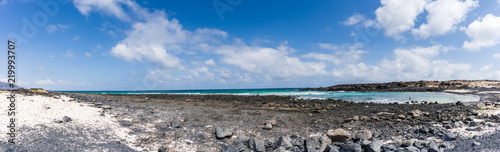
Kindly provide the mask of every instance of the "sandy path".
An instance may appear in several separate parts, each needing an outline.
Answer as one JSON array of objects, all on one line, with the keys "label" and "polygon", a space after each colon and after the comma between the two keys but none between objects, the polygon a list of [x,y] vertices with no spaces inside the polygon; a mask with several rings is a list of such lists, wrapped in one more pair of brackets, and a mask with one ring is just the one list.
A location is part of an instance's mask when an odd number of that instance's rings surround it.
[{"label": "sandy path", "polygon": [[[103,116],[100,115],[102,110],[101,108],[92,107],[88,104],[75,101],[70,101],[69,97],[63,96],[59,99],[37,95],[33,96],[18,95],[16,97],[16,112],[17,146],[23,147],[30,151],[34,150],[39,151],[67,150],[92,151],[113,151],[117,150],[124,151],[141,151],[142,149],[133,147],[133,142],[137,140],[134,135],[128,135],[129,129],[120,126],[112,115],[107,114]],[[0,94],[0,126],[7,126],[9,118],[7,114],[8,110],[7,105],[9,105],[8,92],[4,92]],[[0,132],[0,142],[0,147],[7,142],[6,134],[9,128],[1,127]],[[61,123],[54,122],[54,120],[62,120],[64,116],[70,117],[72,121]]]}]

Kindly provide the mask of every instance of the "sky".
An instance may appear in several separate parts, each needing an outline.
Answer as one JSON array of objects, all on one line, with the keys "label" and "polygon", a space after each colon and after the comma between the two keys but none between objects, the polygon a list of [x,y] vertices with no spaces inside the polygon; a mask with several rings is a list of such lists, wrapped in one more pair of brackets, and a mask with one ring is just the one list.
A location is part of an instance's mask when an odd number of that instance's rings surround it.
[{"label": "sky", "polygon": [[[7,48],[6,40],[16,41],[16,84],[28,88],[39,87],[51,90],[163,90],[208,89],[276,88],[326,87],[337,84],[403,81],[473,79],[500,79],[500,0],[351,0],[347,1],[331,0],[312,1],[264,0],[167,0],[161,1],[139,0],[0,0],[0,35],[4,41],[0,47]],[[2,56],[0,62],[0,81],[5,82],[7,78],[7,56]]]}]

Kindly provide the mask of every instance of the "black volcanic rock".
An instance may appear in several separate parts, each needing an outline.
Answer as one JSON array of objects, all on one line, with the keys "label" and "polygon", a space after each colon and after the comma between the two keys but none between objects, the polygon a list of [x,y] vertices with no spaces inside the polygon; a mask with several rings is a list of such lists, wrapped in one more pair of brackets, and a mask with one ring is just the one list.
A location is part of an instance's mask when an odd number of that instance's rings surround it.
[{"label": "black volcanic rock", "polygon": [[452,80],[448,81],[416,81],[400,82],[378,83],[354,84],[341,84],[329,87],[311,88],[304,89],[304,90],[319,91],[353,91],[368,92],[372,91],[383,92],[440,92],[449,89],[461,89],[496,88],[500,88],[500,81],[494,80]]}]

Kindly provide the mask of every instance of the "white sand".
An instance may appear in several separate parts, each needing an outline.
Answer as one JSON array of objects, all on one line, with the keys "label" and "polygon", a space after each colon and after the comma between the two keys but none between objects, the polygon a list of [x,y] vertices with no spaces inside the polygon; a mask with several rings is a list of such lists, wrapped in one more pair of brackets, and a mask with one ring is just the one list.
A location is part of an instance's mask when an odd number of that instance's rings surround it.
[{"label": "white sand", "polygon": [[[27,96],[16,94],[16,126],[18,138],[23,138],[23,132],[18,128],[26,127],[37,128],[34,126],[40,124],[45,126],[48,128],[60,128],[65,130],[70,129],[69,132],[76,132],[78,131],[70,128],[90,128],[90,130],[106,130],[104,135],[100,134],[96,136],[94,133],[90,132],[85,135],[93,141],[99,143],[107,143],[110,139],[99,138],[99,136],[111,137],[115,141],[119,141],[136,150],[141,151],[142,149],[134,147],[133,143],[137,141],[135,135],[128,135],[129,129],[121,126],[112,115],[107,114],[104,116],[100,116],[102,108],[90,107],[91,105],[84,103],[78,103],[74,101],[69,102],[70,97],[63,96],[59,99],[35,95],[36,96]],[[2,126],[0,130],[0,140],[7,141],[6,134],[9,128],[3,127],[8,125],[9,118],[7,114],[9,102],[7,98],[10,92],[2,92],[0,95],[0,126]],[[65,116],[71,117],[72,121],[61,124],[55,123],[54,120],[61,120]]]},{"label": "white sand", "polygon": [[450,93],[472,93],[473,91],[474,90],[460,89],[458,90],[446,90],[443,92]]}]

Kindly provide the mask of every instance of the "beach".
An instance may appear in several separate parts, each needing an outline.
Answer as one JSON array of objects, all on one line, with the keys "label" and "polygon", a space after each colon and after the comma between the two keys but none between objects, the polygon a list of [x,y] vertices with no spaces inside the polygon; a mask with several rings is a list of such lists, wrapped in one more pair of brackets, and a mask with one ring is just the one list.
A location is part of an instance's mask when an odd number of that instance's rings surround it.
[{"label": "beach", "polygon": [[[375,149],[388,151],[408,149],[448,151],[496,151],[500,149],[497,141],[500,137],[498,125],[500,118],[500,99],[498,94],[486,93],[480,94],[481,100],[477,102],[465,102],[442,104],[426,103],[390,104],[357,103],[338,100],[301,99],[288,96],[275,96],[197,95],[167,94],[141,94],[129,95],[66,93],[56,93],[28,95],[19,92],[17,97],[18,116],[18,136],[16,145],[8,145],[6,137],[1,137],[3,152],[9,149],[35,151],[180,151],[277,151],[360,150]],[[3,110],[1,117],[6,119],[7,111]],[[6,98],[9,92],[2,92],[2,98]],[[2,121],[0,125],[7,126],[8,121]],[[1,105],[6,105],[7,100],[2,100]],[[6,135],[7,129],[3,129],[1,133]],[[68,122],[65,116],[71,118]]]}]

